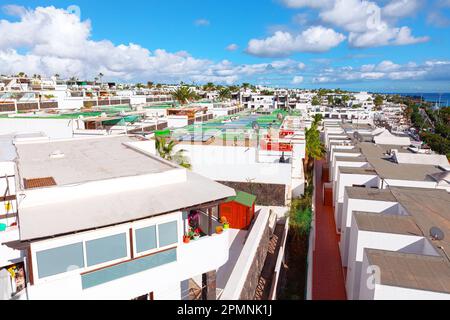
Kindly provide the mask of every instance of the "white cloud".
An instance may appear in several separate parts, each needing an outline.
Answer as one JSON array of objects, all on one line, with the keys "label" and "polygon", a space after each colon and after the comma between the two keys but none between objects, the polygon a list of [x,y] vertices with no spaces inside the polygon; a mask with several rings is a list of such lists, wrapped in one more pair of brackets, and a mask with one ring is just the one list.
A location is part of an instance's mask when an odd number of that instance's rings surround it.
[{"label": "white cloud", "polygon": [[295,76],[292,81],[292,84],[299,84],[303,83],[304,79],[304,77],[302,76]]},{"label": "white cloud", "polygon": [[239,46],[238,48],[238,45],[233,43],[233,44],[228,45],[226,48],[226,50],[230,51],[234,51],[238,50]]},{"label": "white cloud", "polygon": [[416,13],[420,9],[423,4],[423,0],[393,0],[381,9],[384,16],[397,18],[410,16]]},{"label": "white cloud", "polygon": [[405,64],[397,64],[391,61],[386,60],[377,64],[363,65],[358,68],[353,68],[343,67],[336,69],[326,68],[317,72],[317,76],[312,81],[316,83],[336,83],[349,82],[366,81],[389,80],[393,81],[412,80],[450,80],[450,61],[442,60],[425,61],[424,63],[420,64],[413,62],[409,62]]},{"label": "white cloud", "polygon": [[183,81],[212,81],[222,83],[229,83],[236,82],[243,78],[257,74],[282,73],[294,73],[300,70],[300,62],[292,60],[278,60],[271,63],[238,65],[226,60],[219,62],[195,58],[185,51],[169,52],[163,49],[157,49],[152,51],[137,44],[122,44],[116,45],[107,40],[97,41],[92,40],[91,35],[92,27],[90,21],[81,21],[79,17],[64,10],[53,7],[39,7],[33,10],[29,10],[16,6],[12,11],[19,15],[18,21],[0,20],[0,73],[13,74],[24,71],[28,74],[40,74],[44,76],[50,76],[57,73],[64,77],[92,78],[101,71],[107,79],[127,80],[176,82]]},{"label": "white cloud", "polygon": [[197,26],[208,26],[210,25],[210,21],[206,19],[205,19],[201,18],[203,19],[198,19],[194,21],[194,24]]},{"label": "white cloud", "polygon": [[322,0],[318,1],[308,0],[281,0],[284,5],[291,8],[297,8],[306,7],[318,10],[318,17],[325,23],[339,28],[348,32],[348,41],[351,46],[360,48],[393,45],[408,45],[428,41],[429,37],[416,37],[412,35],[411,29],[407,26],[396,27],[396,22],[399,18],[413,15],[419,10],[424,0],[391,0],[382,8],[376,1],[362,0]]},{"label": "white cloud", "polygon": [[308,24],[309,20],[309,15],[306,13],[297,13],[292,19],[293,23],[303,26]]},{"label": "white cloud", "polygon": [[392,62],[393,61],[385,60],[378,64],[378,65],[376,68],[376,70],[382,72],[386,72],[395,71],[401,68],[401,66]]},{"label": "white cloud", "polygon": [[14,5],[6,5],[2,7],[2,8],[5,13],[11,16],[20,16],[26,13],[26,9],[22,6]]},{"label": "white cloud", "polygon": [[328,83],[333,82],[337,79],[334,79],[329,77],[323,76],[319,76],[321,77],[317,77],[313,78],[313,83]]},{"label": "white cloud", "polygon": [[395,45],[408,45],[426,42],[429,40],[429,37],[416,37],[412,36],[411,31],[409,27],[393,28],[388,27],[386,24],[381,24],[378,29],[369,30],[365,32],[361,33],[351,32],[349,35],[349,42],[351,46],[358,48],[376,47],[380,46]]},{"label": "white cloud", "polygon": [[374,80],[383,78],[384,77],[384,73],[380,72],[367,72],[365,73],[361,73],[361,78],[364,79]]},{"label": "white cloud", "polygon": [[297,35],[294,35],[288,32],[278,31],[273,35],[264,39],[254,39],[250,40],[246,51],[250,54],[263,57],[274,57],[287,56],[296,52],[324,52],[339,45],[343,41],[345,40],[345,36],[331,29],[320,26],[315,26],[307,29]]},{"label": "white cloud", "polygon": [[280,0],[282,4],[283,4],[287,7],[292,8],[300,8],[304,7],[317,8],[322,8],[330,6],[333,4],[334,0]]}]

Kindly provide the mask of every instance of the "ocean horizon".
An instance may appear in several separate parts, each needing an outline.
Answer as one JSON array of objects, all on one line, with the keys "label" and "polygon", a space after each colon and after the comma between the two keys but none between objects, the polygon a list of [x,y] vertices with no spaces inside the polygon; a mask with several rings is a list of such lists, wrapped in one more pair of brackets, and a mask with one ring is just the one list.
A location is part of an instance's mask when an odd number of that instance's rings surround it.
[{"label": "ocean horizon", "polygon": [[394,94],[406,97],[421,97],[427,102],[435,103],[441,107],[450,106],[450,93],[422,93],[416,92],[418,93],[388,93],[390,94]]}]

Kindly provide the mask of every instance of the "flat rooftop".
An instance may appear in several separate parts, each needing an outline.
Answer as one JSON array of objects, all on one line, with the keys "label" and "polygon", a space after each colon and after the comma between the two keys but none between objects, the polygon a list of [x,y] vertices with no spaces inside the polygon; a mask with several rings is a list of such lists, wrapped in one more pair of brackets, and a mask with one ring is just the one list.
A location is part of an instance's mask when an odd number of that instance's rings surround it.
[{"label": "flat rooftop", "polygon": [[17,154],[17,162],[22,184],[24,179],[38,179],[46,177],[52,177],[58,185],[69,185],[93,181],[158,173],[174,169],[175,167],[156,158],[137,151],[127,146],[126,143],[135,142],[135,138],[124,136],[116,137],[75,139],[59,141],[16,144]]},{"label": "flat rooftop", "polygon": [[[371,143],[366,143],[364,142],[357,145],[361,148],[363,154],[374,168],[380,177],[386,179],[406,180],[415,181],[435,181],[429,176],[443,171],[438,166],[421,164],[399,164],[389,159],[386,153],[389,148]],[[408,152],[398,146],[394,149],[403,150],[403,152]]]},{"label": "flat rooftop", "polygon": [[157,186],[151,186],[143,187],[137,184],[131,186],[123,185],[107,192],[100,190],[88,194],[82,192],[82,186],[78,187],[63,188],[54,200],[38,205],[25,203],[33,197],[26,197],[22,202],[22,208],[19,212],[20,230],[21,241],[43,238],[95,229],[131,221],[135,221],[167,213],[175,212],[202,205],[224,200],[235,195],[235,190],[187,170],[187,176],[185,181]]},{"label": "flat rooftop", "polygon": [[350,199],[356,199],[378,201],[397,202],[397,200],[389,189],[377,189],[358,187],[344,187]]},{"label": "flat rooftop", "polygon": [[336,156],[335,159],[336,161],[353,162],[367,162],[367,159],[363,156],[352,157],[350,156],[345,156],[339,155],[341,156]]},{"label": "flat rooftop", "polygon": [[446,293],[450,293],[450,270],[448,262],[442,257],[408,254],[388,251],[369,249],[364,249],[370,264],[378,266],[381,270],[380,279],[382,285],[397,287],[403,287],[415,289]]},{"label": "flat rooftop", "polygon": [[334,148],[333,151],[335,153],[351,153],[349,154],[356,153],[361,153],[361,149],[356,147],[351,149],[338,148]]},{"label": "flat rooftop", "polygon": [[[450,254],[450,242],[447,241],[450,239],[450,193],[442,189],[431,189],[411,188],[389,187],[393,195],[405,210],[413,217],[415,222],[425,235],[429,237],[431,227],[439,227],[443,232],[445,236],[444,241],[434,241],[432,242],[435,247],[442,246]],[[440,249],[438,252],[442,252]]]},{"label": "flat rooftop", "polygon": [[364,212],[354,211],[353,213],[359,230],[384,233],[390,233],[397,234],[410,235],[423,236],[422,232],[416,224],[414,220],[411,216],[397,215]]},{"label": "flat rooftop", "polygon": [[363,168],[351,167],[339,166],[339,172],[342,174],[348,174],[367,175],[372,175],[376,176],[377,175],[376,171],[372,168]]}]

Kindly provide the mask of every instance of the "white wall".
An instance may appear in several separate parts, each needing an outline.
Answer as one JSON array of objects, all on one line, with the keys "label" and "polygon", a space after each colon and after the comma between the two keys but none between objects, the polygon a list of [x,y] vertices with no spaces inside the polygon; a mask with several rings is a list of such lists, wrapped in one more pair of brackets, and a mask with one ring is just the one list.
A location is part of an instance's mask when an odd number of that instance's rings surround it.
[{"label": "white wall", "polygon": [[[76,270],[71,272],[39,281],[33,286],[29,287],[29,299],[34,300],[39,299],[50,300],[81,299],[92,300],[101,299],[128,300],[151,292],[155,292],[155,299],[181,299],[181,282],[206,272],[216,270],[228,261],[229,247],[229,234],[227,230],[220,235],[215,234],[211,237],[204,237],[197,241],[191,241],[188,245],[182,242],[183,233],[179,231],[178,238],[177,261],[139,273],[102,284],[85,290],[82,289],[80,270]],[[64,238],[58,238],[51,241],[51,245],[47,243],[39,244],[39,251],[49,246],[54,247],[58,242],[62,245],[74,240],[74,236],[84,238],[89,234],[89,238],[95,238],[106,234],[110,228],[104,228],[97,231]],[[124,224],[116,228],[128,230],[130,224]],[[178,230],[182,230],[181,214],[179,216],[179,225]],[[38,244],[33,244],[33,253],[37,250]],[[164,217],[148,219],[152,220],[164,218]],[[118,232],[110,229],[110,233]]]},{"label": "white wall", "polygon": [[31,119],[9,118],[0,118],[0,134],[18,133],[22,132],[26,133],[33,132],[42,132],[50,138],[55,139],[71,138],[73,135],[73,130],[81,126],[79,129],[84,129],[84,123],[75,119]]},{"label": "white wall", "polygon": [[342,262],[344,267],[347,267],[348,260],[348,256],[350,241],[350,236],[352,224],[352,211],[360,211],[377,213],[396,214],[398,211],[398,204],[394,202],[379,201],[375,201],[356,199],[349,199],[347,193],[345,193],[343,208],[343,212],[341,222],[341,239],[340,244],[341,256]]},{"label": "white wall", "polygon": [[184,127],[188,125],[188,117],[186,116],[168,116],[167,119],[169,128],[180,128]]},{"label": "white wall", "polygon": [[63,97],[62,99],[58,99],[58,109],[81,109],[84,105],[84,98],[82,97]]},{"label": "white wall", "polygon": [[146,102],[146,96],[131,96],[130,99],[130,104],[133,105],[145,104]]},{"label": "white wall", "polygon": [[379,183],[378,175],[369,175],[347,174],[342,174],[338,172],[338,178],[335,184],[333,189],[334,205],[334,214],[336,223],[336,227],[342,229],[342,222],[344,195],[345,191],[345,187],[350,187],[354,185],[364,185],[370,187],[378,187]]},{"label": "white wall", "polygon": [[[364,250],[365,248],[417,254],[424,254],[425,237],[420,236],[386,233],[363,231],[358,229],[354,215],[351,230],[349,250],[347,276],[346,284],[347,296],[349,300],[356,299],[359,297],[359,293],[361,274],[361,268],[364,255]],[[434,255],[438,255],[435,251]]]},{"label": "white wall", "polygon": [[254,260],[254,258],[258,249],[267,224],[270,217],[270,210],[267,208],[262,208],[256,219],[244,246],[234,268],[220,299],[223,300],[239,300],[249,272]]},{"label": "white wall", "polygon": [[185,155],[189,158],[193,171],[204,176],[217,181],[248,182],[271,184],[278,184],[291,185],[291,164],[269,163],[257,163],[255,160],[256,149],[252,148],[227,146],[195,145],[181,144],[176,146],[175,150],[186,149]]},{"label": "white wall", "polygon": [[421,290],[414,289],[408,288],[397,287],[382,285],[376,285],[375,292],[374,300],[450,300],[450,294]]},{"label": "white wall", "polygon": [[19,232],[18,228],[14,228],[16,229],[11,229],[5,232],[0,232],[0,267],[7,266],[18,262],[22,260],[25,253],[19,250],[15,250],[7,246],[6,243],[20,240],[19,239]]},{"label": "white wall", "polygon": [[[361,276],[359,300],[450,300],[450,294],[420,290],[382,285],[368,272],[369,262],[366,253],[364,253]],[[368,283],[373,286],[367,285]]]}]

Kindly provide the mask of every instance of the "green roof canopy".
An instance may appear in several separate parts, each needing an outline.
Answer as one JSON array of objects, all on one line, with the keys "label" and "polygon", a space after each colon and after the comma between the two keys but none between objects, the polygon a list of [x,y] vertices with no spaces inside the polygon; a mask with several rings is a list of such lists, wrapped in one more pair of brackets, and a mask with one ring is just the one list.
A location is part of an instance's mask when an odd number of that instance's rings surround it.
[{"label": "green roof canopy", "polygon": [[226,201],[227,202],[236,202],[243,205],[247,207],[252,207],[256,200],[256,196],[240,191],[236,191],[236,196],[228,198]]}]

